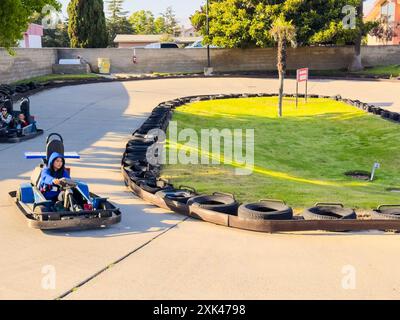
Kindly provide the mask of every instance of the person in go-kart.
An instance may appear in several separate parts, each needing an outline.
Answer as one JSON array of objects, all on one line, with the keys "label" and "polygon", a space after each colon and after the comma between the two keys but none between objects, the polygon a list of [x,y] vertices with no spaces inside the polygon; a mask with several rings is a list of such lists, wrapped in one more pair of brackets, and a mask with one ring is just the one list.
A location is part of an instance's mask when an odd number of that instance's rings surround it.
[{"label": "person in go-kart", "polygon": [[8,129],[11,126],[13,119],[12,115],[8,113],[8,109],[4,106],[1,106],[0,123],[0,128],[4,129]]},{"label": "person in go-kart", "polygon": [[67,179],[71,179],[69,174],[65,167],[65,158],[60,154],[55,152],[50,155],[47,166],[42,171],[41,176],[39,184],[39,189],[47,200],[51,200],[55,203],[63,203],[64,199],[64,192],[62,192],[62,188],[61,179],[65,178]]},{"label": "person in go-kart", "polygon": [[24,128],[28,126],[29,124],[29,122],[28,122],[24,113],[20,113],[18,116],[18,118],[16,120],[16,125],[17,129],[19,127]]}]

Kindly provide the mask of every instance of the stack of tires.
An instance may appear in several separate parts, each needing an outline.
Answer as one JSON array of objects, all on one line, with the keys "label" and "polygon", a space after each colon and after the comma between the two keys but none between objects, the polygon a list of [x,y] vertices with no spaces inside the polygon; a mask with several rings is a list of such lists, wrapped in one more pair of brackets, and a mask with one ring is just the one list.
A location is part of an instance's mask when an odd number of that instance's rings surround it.
[{"label": "stack of tires", "polygon": [[8,97],[13,95],[14,93],[15,95],[15,87],[10,86],[5,84],[1,84],[0,87],[0,95],[4,96],[8,96]]},{"label": "stack of tires", "polygon": [[158,142],[159,134],[157,130],[161,130],[165,134],[167,127],[172,115],[172,109],[183,103],[180,101],[175,100],[171,102],[158,105],[147,119],[133,135],[127,144],[125,152],[122,161],[122,165],[125,178],[125,184],[131,187],[132,190],[140,196],[143,192],[154,194],[160,191],[173,188],[168,182],[159,178],[160,169],[160,165],[158,160],[161,155],[161,149],[163,146]]}]

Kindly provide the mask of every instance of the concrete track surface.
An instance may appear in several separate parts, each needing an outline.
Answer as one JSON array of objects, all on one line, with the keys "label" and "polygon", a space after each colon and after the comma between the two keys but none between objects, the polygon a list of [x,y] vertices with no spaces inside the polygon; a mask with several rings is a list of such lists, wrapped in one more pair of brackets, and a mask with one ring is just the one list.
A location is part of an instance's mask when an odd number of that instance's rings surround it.
[{"label": "concrete track surface", "polygon": [[[400,278],[396,269],[399,262],[400,239],[398,235],[376,231],[348,234],[318,232],[279,234],[270,235],[230,229],[189,219],[151,206],[134,197],[123,184],[119,168],[121,156],[129,136],[145,119],[147,114],[160,102],[179,97],[198,94],[261,92],[277,92],[278,81],[270,79],[242,78],[211,78],[207,79],[175,79],[96,84],[61,88],[43,92],[32,97],[32,111],[46,133],[58,132],[64,136],[67,150],[80,152],[82,159],[78,161],[68,161],[73,177],[89,182],[93,192],[108,197],[122,209],[123,222],[109,229],[75,232],[45,232],[29,229],[23,217],[9,202],[8,193],[28,178],[37,161],[24,159],[23,151],[43,151],[45,136],[15,145],[0,145],[0,299],[52,299],[62,296],[66,299],[264,299],[287,298],[348,299],[352,298],[395,299],[400,297]],[[309,83],[309,93],[338,94],[400,111],[399,82],[315,80]],[[294,92],[294,81],[288,79],[285,92]]]}]

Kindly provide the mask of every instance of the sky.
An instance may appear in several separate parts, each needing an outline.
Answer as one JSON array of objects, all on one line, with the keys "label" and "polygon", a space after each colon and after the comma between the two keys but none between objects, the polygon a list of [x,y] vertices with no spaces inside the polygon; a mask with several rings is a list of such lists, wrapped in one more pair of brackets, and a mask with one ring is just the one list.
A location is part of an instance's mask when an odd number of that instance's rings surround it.
[{"label": "sky", "polygon": [[[180,25],[190,26],[189,16],[193,14],[199,7],[207,1],[205,0],[125,0],[125,9],[131,12],[139,10],[150,10],[157,16],[162,12],[169,6],[172,6],[179,21]],[[365,13],[369,12],[373,4],[377,0],[365,0]],[[63,5],[63,12],[66,17],[66,8],[70,0],[59,0]]]},{"label": "sky", "polygon": [[[125,0],[125,10],[131,12],[141,10],[149,10],[153,12],[156,17],[162,12],[169,6],[172,6],[178,19],[180,24],[182,24],[186,26],[190,26],[189,16],[191,16],[199,7],[207,1],[205,0]],[[66,8],[70,0],[57,0],[63,4],[63,12],[66,17]],[[108,8],[105,0],[105,8]]]}]

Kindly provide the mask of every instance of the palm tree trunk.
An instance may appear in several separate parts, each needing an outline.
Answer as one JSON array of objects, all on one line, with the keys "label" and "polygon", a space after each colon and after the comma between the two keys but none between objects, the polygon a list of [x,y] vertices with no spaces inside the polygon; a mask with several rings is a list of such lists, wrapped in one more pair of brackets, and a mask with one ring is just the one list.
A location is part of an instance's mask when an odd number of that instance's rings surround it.
[{"label": "palm tree trunk", "polygon": [[287,43],[285,38],[281,38],[278,42],[278,66],[277,64],[278,70],[280,83],[279,90],[279,102],[278,113],[279,117],[283,117],[283,101],[284,83],[286,68]]},{"label": "palm tree trunk", "polygon": [[278,113],[279,117],[282,117],[283,115],[283,99],[284,81],[284,73],[279,72],[279,79],[280,83],[279,92],[279,106]]}]

